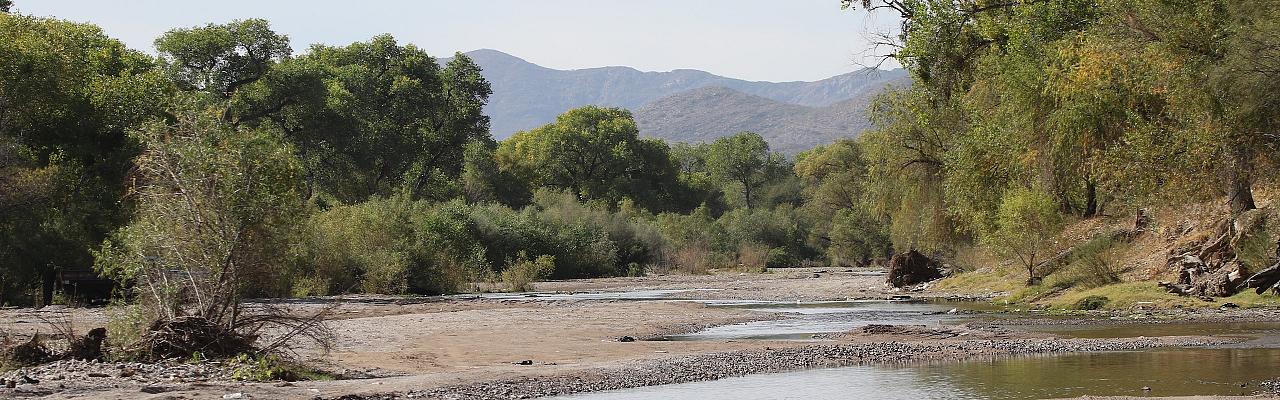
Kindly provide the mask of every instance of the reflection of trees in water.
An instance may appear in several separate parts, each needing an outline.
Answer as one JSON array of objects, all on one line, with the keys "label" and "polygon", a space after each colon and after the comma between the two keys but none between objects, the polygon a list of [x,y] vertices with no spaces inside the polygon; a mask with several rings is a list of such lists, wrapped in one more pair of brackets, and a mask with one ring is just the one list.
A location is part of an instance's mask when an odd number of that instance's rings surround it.
[{"label": "reflection of trees in water", "polygon": [[1169,396],[1180,395],[1228,395],[1251,394],[1256,388],[1241,388],[1240,384],[1274,378],[1275,371],[1280,370],[1280,349],[1176,349],[1138,352],[1115,352],[1053,356],[1031,356],[1006,359],[920,367],[923,382],[944,379],[957,386],[989,399],[1014,399],[1075,397],[1083,395],[1144,395],[1143,387],[1152,387],[1151,395]]}]

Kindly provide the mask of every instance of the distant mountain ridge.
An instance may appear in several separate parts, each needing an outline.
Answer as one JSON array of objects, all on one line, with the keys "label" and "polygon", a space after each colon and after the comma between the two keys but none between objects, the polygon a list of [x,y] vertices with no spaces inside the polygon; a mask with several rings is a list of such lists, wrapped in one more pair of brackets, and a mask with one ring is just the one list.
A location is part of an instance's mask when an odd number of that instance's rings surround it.
[{"label": "distant mountain ridge", "polygon": [[[482,49],[465,53],[481,67],[494,92],[485,111],[492,119],[491,131],[495,138],[502,139],[516,132],[544,125],[566,110],[590,104],[632,109],[643,134],[675,141],[700,141],[745,130],[758,131],[780,146],[786,141],[792,147],[828,142],[839,136],[856,136],[866,125],[862,110],[846,107],[850,103],[862,104],[888,84],[908,83],[904,70],[860,70],[813,82],[756,82],[729,78],[697,70],[683,69],[666,72],[644,72],[628,67],[605,67],[571,70],[559,70],[543,67],[497,50]],[[719,129],[734,129],[716,134]]]},{"label": "distant mountain ridge", "polygon": [[770,143],[772,149],[788,154],[794,154],[821,144],[830,143],[841,137],[854,137],[871,126],[864,112],[868,104],[869,96],[856,97],[824,107],[811,107],[781,102],[723,87],[712,86],[688,91],[652,102],[633,111],[642,135],[661,138],[670,142],[709,142],[726,135],[743,131],[757,132]]}]

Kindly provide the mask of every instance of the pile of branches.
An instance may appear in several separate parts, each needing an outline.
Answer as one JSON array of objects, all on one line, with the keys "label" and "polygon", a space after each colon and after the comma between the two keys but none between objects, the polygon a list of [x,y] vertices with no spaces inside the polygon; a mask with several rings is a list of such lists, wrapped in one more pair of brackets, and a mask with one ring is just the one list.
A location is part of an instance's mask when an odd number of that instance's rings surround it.
[{"label": "pile of branches", "polygon": [[1277,262],[1271,266],[1261,271],[1246,279],[1241,289],[1248,288],[1254,288],[1257,294],[1261,294],[1269,290],[1274,294],[1280,295],[1280,241],[1276,245],[1275,255]]},{"label": "pile of branches", "polygon": [[[293,344],[299,339],[307,339],[319,345],[323,351],[330,351],[334,335],[323,322],[325,316],[329,315],[336,304],[311,315],[301,316],[291,314],[282,309],[266,306],[250,315],[227,321],[219,321],[200,315],[185,315],[153,321],[139,341],[131,350],[145,359],[154,360],[177,358],[189,358],[197,354],[212,358],[227,358],[245,354],[260,355],[293,351]],[[270,340],[260,344],[258,339],[270,335]],[[271,334],[265,335],[268,330]]]},{"label": "pile of branches", "polygon": [[19,342],[10,335],[6,334],[0,334],[0,364],[13,367],[35,365],[62,359],[99,360],[103,357],[103,344],[106,338],[106,328],[95,328],[82,335],[77,334],[69,320],[62,323],[46,322],[56,333],[53,337],[62,339],[60,343],[56,340],[52,343],[46,339],[46,335],[36,333],[26,340]]}]

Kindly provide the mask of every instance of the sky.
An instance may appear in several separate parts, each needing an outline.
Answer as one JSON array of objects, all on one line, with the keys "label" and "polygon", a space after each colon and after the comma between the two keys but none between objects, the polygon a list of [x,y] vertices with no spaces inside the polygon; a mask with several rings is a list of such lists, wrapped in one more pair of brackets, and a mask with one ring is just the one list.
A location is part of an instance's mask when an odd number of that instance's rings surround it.
[{"label": "sky", "polygon": [[[205,0],[14,0],[14,8],[20,13],[94,23],[135,49],[153,52],[153,39],[170,29],[260,17],[270,21],[274,30],[289,36],[296,54],[303,52],[312,43],[344,45],[387,32],[403,43],[413,43],[436,57],[449,57],[455,52],[486,48],[499,50],[549,68],[572,69],[606,66],[628,66],[649,72],[691,68],[740,79],[771,81],[818,80],[876,64],[876,52],[869,43],[872,36],[896,26],[895,15],[839,10],[839,0],[459,0],[451,1]],[[891,60],[881,68],[898,67]]]}]

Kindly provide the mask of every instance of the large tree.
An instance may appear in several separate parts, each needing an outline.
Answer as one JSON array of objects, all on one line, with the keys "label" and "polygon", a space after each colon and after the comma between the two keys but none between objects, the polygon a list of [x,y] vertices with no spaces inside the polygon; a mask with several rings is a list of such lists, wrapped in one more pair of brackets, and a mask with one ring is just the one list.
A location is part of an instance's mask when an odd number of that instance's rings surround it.
[{"label": "large tree", "polygon": [[773,168],[780,163],[782,157],[770,151],[768,143],[758,134],[751,132],[743,132],[718,139],[709,145],[706,164],[713,177],[724,182],[730,182],[740,186],[746,208],[751,209],[756,205],[760,189],[769,179]]},{"label": "large tree", "polygon": [[586,106],[561,114],[553,123],[527,131],[520,132],[500,144],[496,155],[500,168],[513,173],[536,186],[548,186],[567,189],[583,200],[603,199],[618,200],[622,194],[619,186],[626,183],[624,178],[636,157],[637,148],[640,144],[637,128],[630,112],[623,109]]},{"label": "large tree", "polygon": [[55,268],[87,268],[93,262],[88,251],[101,242],[106,233],[127,220],[130,202],[124,196],[124,183],[138,145],[125,134],[144,119],[160,113],[170,91],[168,82],[154,70],[150,56],[129,49],[91,25],[19,15],[0,14],[0,83],[0,266],[0,297],[14,302],[44,273]]},{"label": "large tree", "polygon": [[165,69],[182,89],[203,91],[224,98],[230,98],[240,88],[261,79],[273,65],[291,54],[288,38],[271,30],[268,21],[260,19],[234,20],[226,24],[209,24],[205,26],[170,30],[155,41],[155,46],[159,53]]}]

